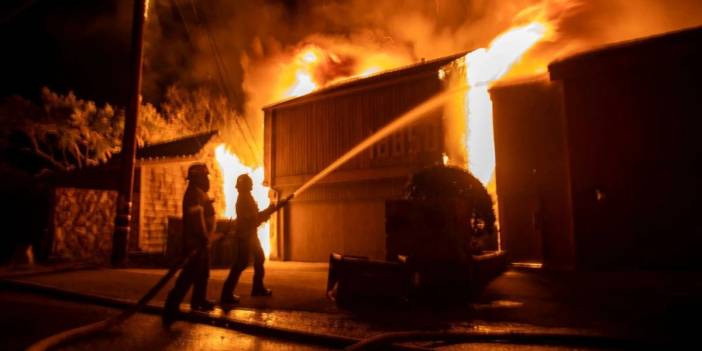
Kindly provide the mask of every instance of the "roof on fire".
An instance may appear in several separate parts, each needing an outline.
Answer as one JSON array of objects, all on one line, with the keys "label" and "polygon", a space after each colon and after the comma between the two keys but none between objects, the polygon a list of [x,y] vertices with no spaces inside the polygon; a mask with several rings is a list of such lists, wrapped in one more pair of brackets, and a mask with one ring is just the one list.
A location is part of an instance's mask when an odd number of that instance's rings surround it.
[{"label": "roof on fire", "polygon": [[346,91],[378,84],[386,82],[422,74],[436,74],[440,68],[460,58],[465,56],[468,52],[463,52],[427,61],[423,61],[415,64],[391,70],[381,72],[371,76],[363,78],[352,78],[348,80],[322,88],[311,93],[270,104],[263,107],[263,110],[270,110],[313,100],[326,95],[341,93]]}]

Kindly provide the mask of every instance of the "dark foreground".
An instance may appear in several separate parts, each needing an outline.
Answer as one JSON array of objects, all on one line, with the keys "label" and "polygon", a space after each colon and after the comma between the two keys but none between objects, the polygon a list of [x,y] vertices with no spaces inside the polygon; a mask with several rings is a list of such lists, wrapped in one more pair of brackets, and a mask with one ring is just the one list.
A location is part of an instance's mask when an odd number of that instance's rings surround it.
[{"label": "dark foreground", "polygon": [[[229,312],[217,310],[211,316],[213,321],[232,320],[234,326],[243,323],[358,340],[388,332],[420,331],[424,332],[551,333],[586,336],[593,335],[634,341],[631,348],[674,346],[692,341],[702,308],[702,274],[661,272],[629,273],[622,272],[596,273],[549,272],[534,270],[510,270],[490,284],[478,301],[450,306],[433,306],[409,305],[399,307],[377,306],[351,311],[339,308],[324,297],[326,265],[272,262],[268,266],[267,283],[275,290],[272,298],[253,298],[248,295],[251,271],[246,271],[236,292],[243,295],[241,306]],[[135,301],[158,279],[163,270],[130,269],[123,270],[101,269],[18,277],[1,284],[0,348],[9,350],[22,349],[33,341],[56,332],[106,318],[118,312],[97,300],[81,300],[79,295],[68,298],[45,292],[46,288],[56,288],[96,297]],[[339,347],[306,341],[302,344],[290,337],[258,332],[245,334],[222,327],[179,321],[168,331],[162,328],[156,314],[138,314],[117,330],[71,346],[80,349],[242,349],[246,350],[307,349],[322,349]],[[424,342],[411,345],[439,349],[508,349],[543,349],[539,347],[498,344],[441,344]],[[216,297],[226,274],[225,270],[213,270],[209,290],[210,299]],[[156,313],[165,296],[165,290],[154,299],[151,311]],[[621,347],[629,344],[593,343],[594,348]]]}]

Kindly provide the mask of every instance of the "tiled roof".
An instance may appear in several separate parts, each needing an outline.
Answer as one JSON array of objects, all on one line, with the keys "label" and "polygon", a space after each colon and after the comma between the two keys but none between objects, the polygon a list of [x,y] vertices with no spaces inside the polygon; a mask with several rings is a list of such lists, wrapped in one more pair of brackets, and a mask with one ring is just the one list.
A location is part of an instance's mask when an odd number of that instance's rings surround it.
[{"label": "tiled roof", "polygon": [[[57,172],[54,176],[54,181],[57,186],[111,190],[118,190],[120,173],[121,172],[120,165],[121,154],[115,154],[108,162],[100,165],[87,167],[64,172]],[[203,148],[218,132],[215,130],[170,141],[146,146],[137,150],[137,159],[143,160],[183,158],[197,155]]]},{"label": "tiled roof", "polygon": [[181,157],[187,157],[197,155],[218,131],[215,130],[190,136],[183,138],[161,143],[150,145],[137,149],[136,155],[137,159],[159,159]]}]

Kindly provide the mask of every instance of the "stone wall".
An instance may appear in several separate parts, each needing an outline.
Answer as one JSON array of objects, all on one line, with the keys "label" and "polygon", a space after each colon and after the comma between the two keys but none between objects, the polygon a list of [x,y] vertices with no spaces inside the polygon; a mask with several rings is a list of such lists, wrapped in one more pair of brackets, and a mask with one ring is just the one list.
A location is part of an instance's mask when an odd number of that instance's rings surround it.
[{"label": "stone wall", "polygon": [[109,260],[114,226],[117,192],[113,191],[67,188],[56,188],[55,193],[55,199],[53,219],[54,233],[54,238],[52,250],[52,256],[63,259],[88,259]]}]

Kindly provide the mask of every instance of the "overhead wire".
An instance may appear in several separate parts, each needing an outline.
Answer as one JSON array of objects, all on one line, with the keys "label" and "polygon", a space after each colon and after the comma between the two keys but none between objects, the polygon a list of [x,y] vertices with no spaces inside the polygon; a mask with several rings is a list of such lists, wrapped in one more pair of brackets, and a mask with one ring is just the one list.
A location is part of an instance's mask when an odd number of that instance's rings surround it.
[{"label": "overhead wire", "polygon": [[[224,61],[221,56],[220,51],[215,39],[210,25],[204,12],[198,10],[198,8],[194,0],[190,0],[191,7],[197,23],[203,27],[208,38],[208,43],[212,51],[221,85],[230,106],[234,105],[232,98],[232,92],[227,81],[229,74]],[[255,150],[259,148],[248,122],[245,117],[236,117],[235,116],[234,121],[244,140],[256,163],[260,165],[258,154]],[[239,120],[241,118],[243,118],[244,125],[249,136],[247,136]],[[248,141],[250,137],[251,142]]]}]

